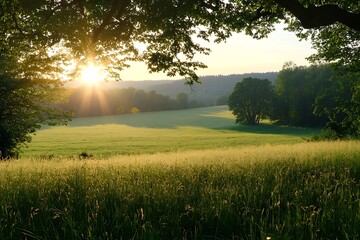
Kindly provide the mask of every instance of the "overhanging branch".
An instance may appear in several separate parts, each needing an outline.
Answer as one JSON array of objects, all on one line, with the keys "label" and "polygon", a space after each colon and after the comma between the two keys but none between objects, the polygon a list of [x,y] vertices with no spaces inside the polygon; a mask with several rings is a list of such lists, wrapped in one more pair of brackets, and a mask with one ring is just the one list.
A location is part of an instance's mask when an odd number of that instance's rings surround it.
[{"label": "overhanging branch", "polygon": [[328,26],[334,24],[335,22],[339,22],[355,30],[360,30],[360,13],[353,13],[343,10],[339,6],[335,5],[311,6],[307,8],[302,5],[299,1],[295,0],[273,0],[277,3],[293,14],[300,21],[304,28],[314,28],[324,26]]}]

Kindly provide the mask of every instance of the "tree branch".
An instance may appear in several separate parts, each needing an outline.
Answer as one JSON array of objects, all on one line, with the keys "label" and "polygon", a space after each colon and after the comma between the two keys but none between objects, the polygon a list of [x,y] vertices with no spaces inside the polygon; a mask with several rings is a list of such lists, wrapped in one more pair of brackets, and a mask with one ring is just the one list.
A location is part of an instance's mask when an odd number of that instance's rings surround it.
[{"label": "tree branch", "polygon": [[302,5],[298,0],[273,0],[287,10],[292,13],[295,17],[299,19],[303,27],[308,29],[323,26],[328,26],[334,24],[335,22],[339,22],[355,30],[360,30],[360,13],[353,13],[346,11],[342,9],[336,5],[331,5],[315,6],[311,6],[307,8]]},{"label": "tree branch", "polygon": [[14,11],[11,15],[11,16],[13,20],[15,25],[15,29],[19,31],[21,33],[19,34],[25,35],[23,31],[18,22],[17,17]]},{"label": "tree branch", "polygon": [[200,6],[211,10],[214,11],[218,11],[219,9],[219,4],[218,4],[215,6],[206,2],[203,0],[199,0],[199,2]]},{"label": "tree branch", "polygon": [[256,21],[260,19],[260,18],[267,17],[273,15],[273,13],[269,11],[263,11],[263,7],[261,7],[256,10],[256,14],[254,16],[251,20],[251,23]]},{"label": "tree branch", "polygon": [[124,11],[126,7],[130,2],[129,0],[125,1],[124,2],[123,0],[121,5],[118,3],[122,1],[116,0],[112,0],[111,7],[110,11],[107,14],[104,18],[102,22],[98,28],[94,29],[93,35],[92,38],[92,45],[95,45],[101,33],[110,22],[115,13]]}]

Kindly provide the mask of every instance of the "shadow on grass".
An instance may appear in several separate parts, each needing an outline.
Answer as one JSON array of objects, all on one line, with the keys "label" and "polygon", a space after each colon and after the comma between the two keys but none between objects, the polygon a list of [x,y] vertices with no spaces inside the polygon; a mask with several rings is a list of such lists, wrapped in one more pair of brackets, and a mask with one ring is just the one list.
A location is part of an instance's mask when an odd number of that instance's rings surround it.
[{"label": "shadow on grass", "polygon": [[310,128],[295,127],[287,126],[275,125],[268,123],[262,123],[259,125],[254,126],[244,125],[237,125],[233,127],[229,128],[229,130],[252,133],[265,134],[275,134],[284,135],[303,136],[307,136],[311,135],[318,134],[320,133],[320,129]]},{"label": "shadow on grass", "polygon": [[218,130],[232,131],[248,133],[293,135],[300,136],[310,135],[318,132],[317,129],[300,128],[281,126],[264,123],[256,126],[240,125],[235,124],[235,119],[227,114],[225,114],[228,110],[226,106],[218,106],[214,107],[181,110],[156,112],[149,112],[133,114],[128,114],[112,116],[93,117],[83,118],[77,118],[70,122],[69,127],[79,127],[112,124],[143,128],[174,129],[181,127],[194,127]]}]

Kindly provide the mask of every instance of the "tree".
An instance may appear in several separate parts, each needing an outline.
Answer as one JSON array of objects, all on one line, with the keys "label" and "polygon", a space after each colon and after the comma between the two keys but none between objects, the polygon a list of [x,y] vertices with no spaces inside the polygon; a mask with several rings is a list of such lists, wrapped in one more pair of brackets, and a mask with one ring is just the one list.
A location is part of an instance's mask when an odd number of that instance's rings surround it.
[{"label": "tree", "polygon": [[341,138],[353,137],[360,138],[360,83],[359,85],[360,74],[353,73],[341,76],[336,75],[331,79],[330,84],[317,99],[316,98],[314,113],[319,116],[326,117],[328,120],[326,126],[336,137]]},{"label": "tree", "polygon": [[31,140],[31,134],[33,133],[43,125],[49,125],[64,124],[70,119],[70,114],[58,108],[56,108],[54,104],[64,101],[65,95],[62,87],[63,83],[58,79],[61,72],[59,65],[59,60],[62,55],[53,53],[47,48],[48,39],[35,37],[29,39],[22,37],[23,33],[18,31],[8,24],[12,21],[17,23],[18,29],[21,24],[16,21],[17,17],[10,12],[4,11],[5,1],[0,1],[0,17],[1,21],[0,28],[0,160],[9,159],[18,156],[20,148]]},{"label": "tree", "polygon": [[44,124],[50,125],[63,124],[69,119],[69,116],[63,111],[57,108],[52,107],[49,103],[59,102],[62,94],[59,88],[50,88],[47,82],[35,82],[25,79],[14,79],[0,74],[0,160],[9,159],[18,156],[20,148],[31,140],[31,135]]},{"label": "tree", "polygon": [[330,84],[330,79],[334,76],[334,72],[329,65],[313,65],[309,67],[297,66],[292,63],[286,63],[280,72],[275,82],[275,95],[273,111],[271,118],[282,124],[297,126],[315,127],[324,126],[325,122],[325,118],[314,115],[314,108],[315,100],[318,96],[322,95],[324,91]]},{"label": "tree", "polygon": [[176,100],[178,104],[180,109],[184,109],[188,108],[189,102],[188,95],[186,93],[182,92],[176,95]]},{"label": "tree", "polygon": [[259,124],[261,119],[263,119],[270,114],[271,108],[271,101],[273,97],[273,91],[272,86],[270,81],[266,79],[248,78],[244,78],[241,82],[237,83],[233,92],[229,97],[228,104],[230,109],[236,117],[236,123],[242,123],[252,125]]}]

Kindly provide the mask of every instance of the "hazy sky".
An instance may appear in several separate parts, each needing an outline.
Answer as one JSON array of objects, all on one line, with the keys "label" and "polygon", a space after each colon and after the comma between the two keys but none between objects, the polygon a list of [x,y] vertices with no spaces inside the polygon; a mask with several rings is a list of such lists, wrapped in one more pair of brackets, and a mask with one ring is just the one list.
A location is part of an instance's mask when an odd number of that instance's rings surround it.
[{"label": "hazy sky", "polygon": [[[282,69],[283,64],[287,61],[292,61],[298,65],[310,65],[305,58],[311,55],[314,51],[311,47],[311,43],[304,41],[300,41],[293,33],[285,31],[280,27],[268,36],[266,39],[256,40],[243,34],[237,34],[228,39],[227,41],[220,44],[210,43],[206,43],[207,47],[211,48],[212,52],[207,56],[198,56],[196,59],[206,64],[209,68],[197,70],[198,76],[209,75],[222,75],[237,74],[253,72],[259,72],[278,71]],[[123,81],[134,80],[182,79],[179,76],[171,78],[167,77],[165,73],[159,73],[149,74],[145,64],[141,63],[131,63],[131,67],[121,73],[121,77]]]}]

